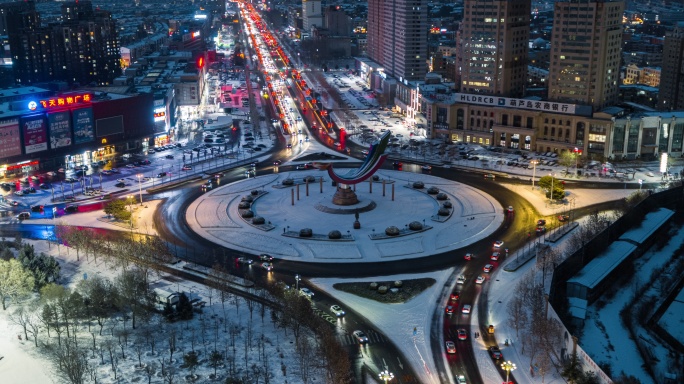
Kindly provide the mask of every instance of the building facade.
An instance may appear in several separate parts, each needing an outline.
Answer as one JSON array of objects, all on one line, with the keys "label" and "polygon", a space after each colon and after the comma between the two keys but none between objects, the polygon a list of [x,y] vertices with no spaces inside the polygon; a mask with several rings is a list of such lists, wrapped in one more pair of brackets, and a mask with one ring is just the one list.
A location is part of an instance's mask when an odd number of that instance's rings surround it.
[{"label": "building facade", "polygon": [[427,62],[428,58],[427,45],[428,22],[427,17],[427,0],[396,0],[388,2],[377,0],[369,0],[368,6],[367,55],[381,66],[387,76],[403,81],[423,80],[427,72]]},{"label": "building facade", "polygon": [[530,0],[525,0],[466,0],[464,4],[464,15],[459,36],[461,71],[460,88],[462,92],[517,97],[523,96],[526,82],[530,15]]},{"label": "building facade", "polygon": [[321,0],[302,0],[302,9],[303,29],[306,33],[310,33],[312,27],[314,26],[323,27],[323,17],[321,5]]},{"label": "building facade", "polygon": [[663,60],[660,86],[659,91],[658,110],[684,110],[684,22],[679,22],[671,33],[666,34],[663,51]]},{"label": "building facade", "polygon": [[619,75],[622,40],[622,23],[624,4],[623,0],[611,1],[580,0],[571,2],[567,1],[555,2],[554,8],[553,30],[551,44],[551,60],[549,80],[549,99],[559,102],[590,105],[598,110],[614,104],[618,98]]}]

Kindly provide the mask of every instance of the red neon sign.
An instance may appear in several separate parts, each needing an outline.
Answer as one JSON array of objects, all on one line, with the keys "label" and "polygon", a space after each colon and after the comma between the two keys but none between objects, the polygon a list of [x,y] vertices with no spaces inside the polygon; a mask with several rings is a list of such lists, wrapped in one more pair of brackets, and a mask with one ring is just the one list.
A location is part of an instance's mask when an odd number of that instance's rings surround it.
[{"label": "red neon sign", "polygon": [[59,108],[67,106],[73,106],[91,103],[92,101],[92,95],[88,93],[85,94],[71,95],[63,97],[57,97],[43,100],[39,100],[39,103],[42,108],[45,109]]}]

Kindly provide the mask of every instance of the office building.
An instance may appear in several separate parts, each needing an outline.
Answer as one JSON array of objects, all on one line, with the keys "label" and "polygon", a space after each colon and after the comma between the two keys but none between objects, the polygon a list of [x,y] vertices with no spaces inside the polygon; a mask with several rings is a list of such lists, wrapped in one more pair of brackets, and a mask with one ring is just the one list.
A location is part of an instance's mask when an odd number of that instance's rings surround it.
[{"label": "office building", "polygon": [[303,29],[306,33],[310,33],[313,26],[323,27],[323,18],[321,0],[302,0],[302,9]]},{"label": "office building", "polygon": [[367,53],[369,57],[379,65],[386,76],[408,81],[423,80],[427,71],[427,35],[428,29],[426,0],[397,0],[388,2],[377,0],[369,0],[368,6]]},{"label": "office building", "polygon": [[464,13],[462,29],[459,33],[461,72],[460,88],[462,92],[517,97],[523,96],[526,82],[530,15],[530,0],[466,0],[464,4]]},{"label": "office building", "polygon": [[551,60],[549,80],[549,98],[554,101],[590,105],[599,110],[614,103],[618,100],[619,75],[622,39],[622,25],[624,1],[563,1],[554,3],[554,16],[551,46]]},{"label": "office building", "polygon": [[684,110],[684,22],[679,22],[676,26],[674,30],[666,35],[663,50],[663,60],[660,85],[659,89],[658,106],[658,110]]}]

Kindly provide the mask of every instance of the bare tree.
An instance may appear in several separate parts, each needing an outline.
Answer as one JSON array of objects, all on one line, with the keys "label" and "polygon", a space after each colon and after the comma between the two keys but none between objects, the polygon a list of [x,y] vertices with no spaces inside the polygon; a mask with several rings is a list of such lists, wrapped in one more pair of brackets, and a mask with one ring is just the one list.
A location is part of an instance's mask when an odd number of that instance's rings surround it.
[{"label": "bare tree", "polygon": [[168,335],[167,340],[168,349],[170,354],[169,361],[170,365],[173,361],[173,356],[176,346],[177,339],[176,338],[176,329],[172,327],[169,331]]},{"label": "bare tree", "polygon": [[25,340],[28,340],[28,334],[27,332],[30,314],[26,310],[23,306],[19,307],[11,314],[9,316],[10,321],[17,325],[21,326],[23,330]]},{"label": "bare tree", "polygon": [[520,329],[524,328],[527,321],[527,313],[522,297],[517,294],[507,305],[507,311],[509,316],[508,320],[510,325],[516,330],[516,338],[519,338],[519,333]]},{"label": "bare tree", "polygon": [[151,380],[154,375],[155,375],[156,371],[156,365],[153,363],[149,363],[145,366],[144,370],[146,375],[148,379],[148,384],[151,384]]},{"label": "bare tree", "polygon": [[73,384],[84,384],[90,369],[87,359],[87,353],[85,349],[79,347],[75,339],[67,338],[53,350],[57,372],[61,378]]}]

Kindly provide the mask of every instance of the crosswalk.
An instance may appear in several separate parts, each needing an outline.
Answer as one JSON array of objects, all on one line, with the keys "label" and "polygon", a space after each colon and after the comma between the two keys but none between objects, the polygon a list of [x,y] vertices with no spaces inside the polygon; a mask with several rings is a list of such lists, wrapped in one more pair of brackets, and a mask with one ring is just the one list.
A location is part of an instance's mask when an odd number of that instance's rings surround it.
[{"label": "crosswalk", "polygon": [[[358,342],[354,336],[350,334],[338,334],[336,337],[339,343],[344,346],[353,345],[358,344]],[[364,331],[369,340],[367,344],[382,343],[386,342],[386,339],[380,334],[374,331],[370,330],[368,331]]]}]

